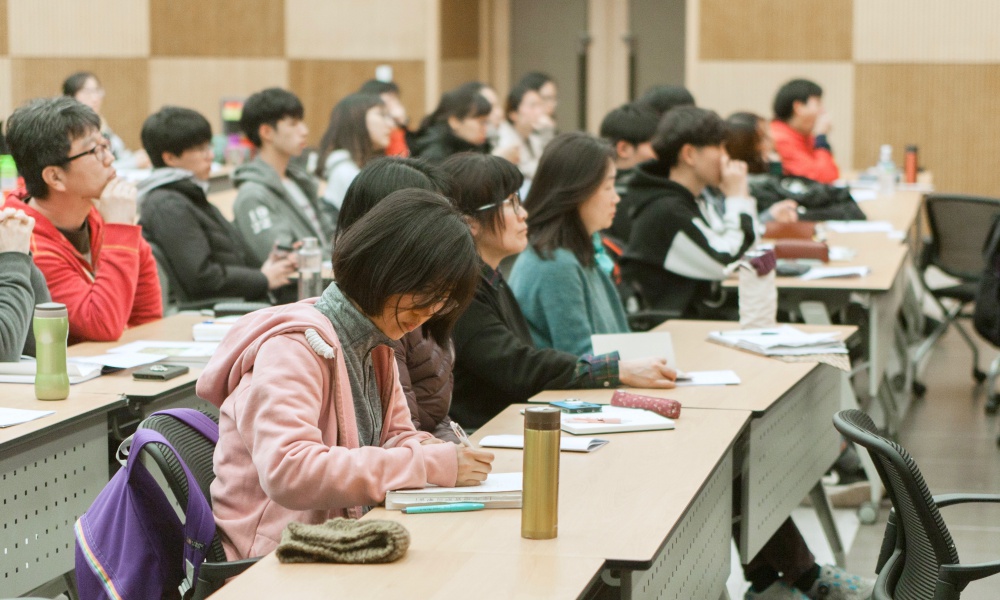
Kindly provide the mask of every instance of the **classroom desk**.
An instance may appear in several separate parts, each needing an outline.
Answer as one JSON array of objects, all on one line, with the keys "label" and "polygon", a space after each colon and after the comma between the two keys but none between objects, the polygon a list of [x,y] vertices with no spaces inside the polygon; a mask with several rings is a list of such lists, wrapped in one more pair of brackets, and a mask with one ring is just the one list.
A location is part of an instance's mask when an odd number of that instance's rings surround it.
[{"label": "classroom desk", "polygon": [[[0,519],[4,526],[0,544],[0,597],[17,596],[74,568],[73,524],[90,505],[109,479],[109,427],[116,438],[121,437],[122,421],[139,421],[153,401],[157,409],[197,402],[193,387],[201,368],[192,368],[191,373],[165,382],[132,380],[131,369],[70,386],[70,396],[64,401],[39,401],[35,399],[33,386],[22,384],[0,384],[0,406],[38,410],[55,410],[56,414],[13,427],[0,429],[0,497],[3,503]],[[119,341],[102,343],[90,342],[70,346],[69,356],[102,355],[109,348],[141,339],[190,340],[192,324],[205,319],[198,315],[177,315],[127,330]]]},{"label": "classroom desk", "polygon": [[[739,386],[692,386],[673,389],[636,389],[636,393],[678,400],[682,405],[682,420],[689,409],[714,409],[750,411],[753,417],[744,442],[745,451],[737,454],[736,472],[743,475],[738,496],[741,517],[738,548],[744,563],[752,558],[806,495],[812,498],[838,563],[843,563],[843,551],[820,480],[840,453],[840,437],[832,425],[832,417],[839,409],[856,406],[846,373],[822,363],[789,363],[718,345],[705,340],[710,331],[737,327],[736,323],[704,321],[676,320],[667,322],[654,329],[671,333],[678,363],[684,371],[731,369],[741,377]],[[548,402],[569,397],[605,404],[609,403],[614,390],[594,389],[587,390],[545,391],[531,398],[530,402]],[[856,331],[854,326],[800,327],[807,331],[839,331],[845,339]]]},{"label": "classroom desk", "polygon": [[[621,597],[717,598],[722,595],[730,570],[730,553],[734,441],[738,440],[750,417],[749,411],[690,410],[683,413],[675,430],[606,435],[610,443],[594,453],[560,453],[559,536],[552,540],[525,540],[520,537],[520,510],[490,510],[468,513],[413,515],[377,508],[363,517],[400,521],[410,530],[412,541],[408,555],[392,565],[281,565],[270,555],[213,596],[222,600],[233,598],[291,596],[302,599],[336,597],[396,598],[404,594],[419,598],[484,597],[576,598],[586,593],[600,573],[606,581],[619,577]],[[474,441],[491,434],[523,432],[522,404],[509,407],[475,433]],[[495,453],[494,472],[521,471],[521,450],[491,449]],[[473,587],[452,585],[452,580],[462,583],[479,580]]]}]

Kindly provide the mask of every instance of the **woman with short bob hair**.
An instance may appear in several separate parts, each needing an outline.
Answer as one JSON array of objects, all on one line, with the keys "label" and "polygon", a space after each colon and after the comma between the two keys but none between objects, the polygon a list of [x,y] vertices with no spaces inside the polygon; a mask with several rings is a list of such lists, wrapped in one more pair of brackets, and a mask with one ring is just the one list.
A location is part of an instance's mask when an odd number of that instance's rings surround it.
[{"label": "woman with short bob hair", "polygon": [[591,334],[628,333],[627,319],[616,289],[609,275],[614,266],[611,258],[605,254],[599,232],[611,225],[620,199],[614,187],[616,172],[613,147],[607,142],[584,133],[567,133],[556,137],[543,153],[535,179],[525,203],[528,212],[529,246],[518,258],[511,274],[510,286],[526,318],[536,345],[581,355],[592,352]]},{"label": "woman with short bob hair", "polygon": [[316,170],[316,175],[326,180],[327,185],[323,195],[325,207],[335,221],[335,212],[340,209],[346,190],[361,169],[371,161],[384,155],[389,143],[392,130],[395,126],[382,99],[376,94],[356,93],[344,98],[335,105],[331,112],[328,127],[321,140]]},{"label": "woman with short bob hair", "polygon": [[369,507],[383,501],[387,491],[395,489],[479,484],[489,472],[493,454],[439,441],[428,433],[414,431],[396,372],[391,343],[435,317],[446,332],[471,299],[477,284],[478,269],[475,247],[463,218],[442,195],[424,190],[408,189],[392,193],[340,236],[332,260],[337,279],[319,298],[250,313],[234,325],[198,380],[197,394],[220,408],[220,435],[214,458],[215,479],[211,489],[214,516],[229,560],[265,555],[278,545],[284,526],[293,521],[317,525],[335,517],[360,517]]},{"label": "woman with short bob hair", "polygon": [[455,383],[451,415],[465,425],[479,427],[511,404],[524,402],[544,389],[611,388],[622,384],[637,387],[673,387],[676,374],[662,359],[620,360],[617,352],[605,355],[577,354],[536,347],[527,323],[513,295],[498,270],[501,261],[524,250],[528,242],[527,215],[517,194],[524,178],[515,166],[500,157],[468,154],[451,157],[441,167],[451,176],[453,200],[468,221],[480,260],[480,276],[474,299],[458,320],[453,333],[455,352]]}]

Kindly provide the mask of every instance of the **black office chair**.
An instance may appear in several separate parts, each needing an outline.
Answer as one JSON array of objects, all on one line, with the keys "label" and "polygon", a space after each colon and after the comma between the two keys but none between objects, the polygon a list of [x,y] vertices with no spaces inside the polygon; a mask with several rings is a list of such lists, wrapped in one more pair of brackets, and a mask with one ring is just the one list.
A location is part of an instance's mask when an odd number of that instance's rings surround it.
[{"label": "black office chair", "polygon": [[[213,467],[214,445],[186,424],[170,415],[154,414],[140,423],[139,428],[151,429],[158,432],[171,443],[196,480],[200,489],[194,492],[202,494],[211,505],[210,486],[215,477]],[[227,579],[240,574],[260,559],[254,558],[228,562],[218,533],[216,533],[206,557],[199,570],[198,578],[192,591],[185,597],[189,600],[202,600],[222,587]],[[176,455],[162,444],[149,443],[143,449],[159,468],[180,506],[186,506],[189,492],[187,478]],[[218,422],[217,416],[205,412],[213,421]]]},{"label": "black office chair", "polygon": [[846,410],[836,414],[833,420],[835,428],[848,439],[866,448],[871,456],[893,506],[876,566],[877,578],[872,600],[897,600],[912,599],[955,600],[970,582],[1000,573],[1000,561],[961,565],[954,542],[938,509],[955,504],[971,502],[1000,502],[1000,495],[974,494],[955,494],[932,496],[917,465],[905,449],[880,435],[872,420],[861,410]]},{"label": "black office chair", "polygon": [[624,281],[617,287],[623,304],[630,329],[634,332],[640,332],[649,331],[665,321],[672,319],[678,319],[682,317],[682,311],[669,309],[654,309],[645,301],[640,283],[633,281]]},{"label": "black office chair", "polygon": [[[914,369],[951,325],[955,326],[973,353],[973,378],[980,384],[986,379],[986,373],[979,368],[979,352],[970,334],[959,324],[958,319],[972,317],[966,309],[974,300],[983,268],[982,249],[995,217],[1000,213],[1000,199],[948,194],[926,194],[924,203],[931,235],[925,242],[917,265],[922,284],[944,315],[944,319],[918,348],[911,363]],[[940,288],[932,288],[927,284],[926,271],[933,265],[948,275],[960,280],[959,284]],[[913,390],[919,397],[925,393],[926,387],[914,379]],[[953,308],[946,308],[944,299],[952,300]]]}]

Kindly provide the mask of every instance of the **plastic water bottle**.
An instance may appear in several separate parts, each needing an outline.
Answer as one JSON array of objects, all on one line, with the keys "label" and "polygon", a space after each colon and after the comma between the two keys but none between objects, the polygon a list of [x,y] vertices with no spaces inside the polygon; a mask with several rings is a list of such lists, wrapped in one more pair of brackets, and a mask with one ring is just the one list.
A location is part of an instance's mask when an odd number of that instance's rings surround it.
[{"label": "plastic water bottle", "polygon": [[321,268],[322,264],[321,253],[317,238],[311,237],[303,239],[303,244],[298,253],[299,269],[298,296],[300,300],[320,296],[324,290]]},{"label": "plastic water bottle", "polygon": [[68,315],[65,304],[51,302],[36,305],[33,319],[33,332],[36,342],[36,372],[34,385],[36,398],[40,400],[63,400],[69,396],[69,379],[67,371]]},{"label": "plastic water bottle", "polygon": [[15,190],[17,184],[17,180],[18,174],[15,162],[12,156],[8,154],[4,154],[0,156],[0,190],[5,197],[8,192]]},{"label": "plastic water bottle", "polygon": [[558,500],[561,424],[561,411],[553,407],[533,407],[525,410],[523,466],[523,495],[521,519],[521,537],[528,539],[551,539],[558,536]]},{"label": "plastic water bottle", "polygon": [[878,186],[880,195],[891,195],[895,194],[896,184],[897,170],[892,158],[892,149],[891,145],[883,144],[880,150],[880,158],[877,166]]}]

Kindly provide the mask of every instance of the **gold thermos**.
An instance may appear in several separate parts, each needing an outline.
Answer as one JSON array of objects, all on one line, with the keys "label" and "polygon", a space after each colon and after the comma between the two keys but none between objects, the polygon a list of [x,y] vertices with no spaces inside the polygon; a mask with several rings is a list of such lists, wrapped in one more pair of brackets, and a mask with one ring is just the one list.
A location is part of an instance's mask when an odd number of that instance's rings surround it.
[{"label": "gold thermos", "polygon": [[557,537],[558,525],[558,494],[561,424],[561,411],[554,407],[534,407],[525,409],[523,468],[523,496],[521,536],[528,539],[551,539]]}]

